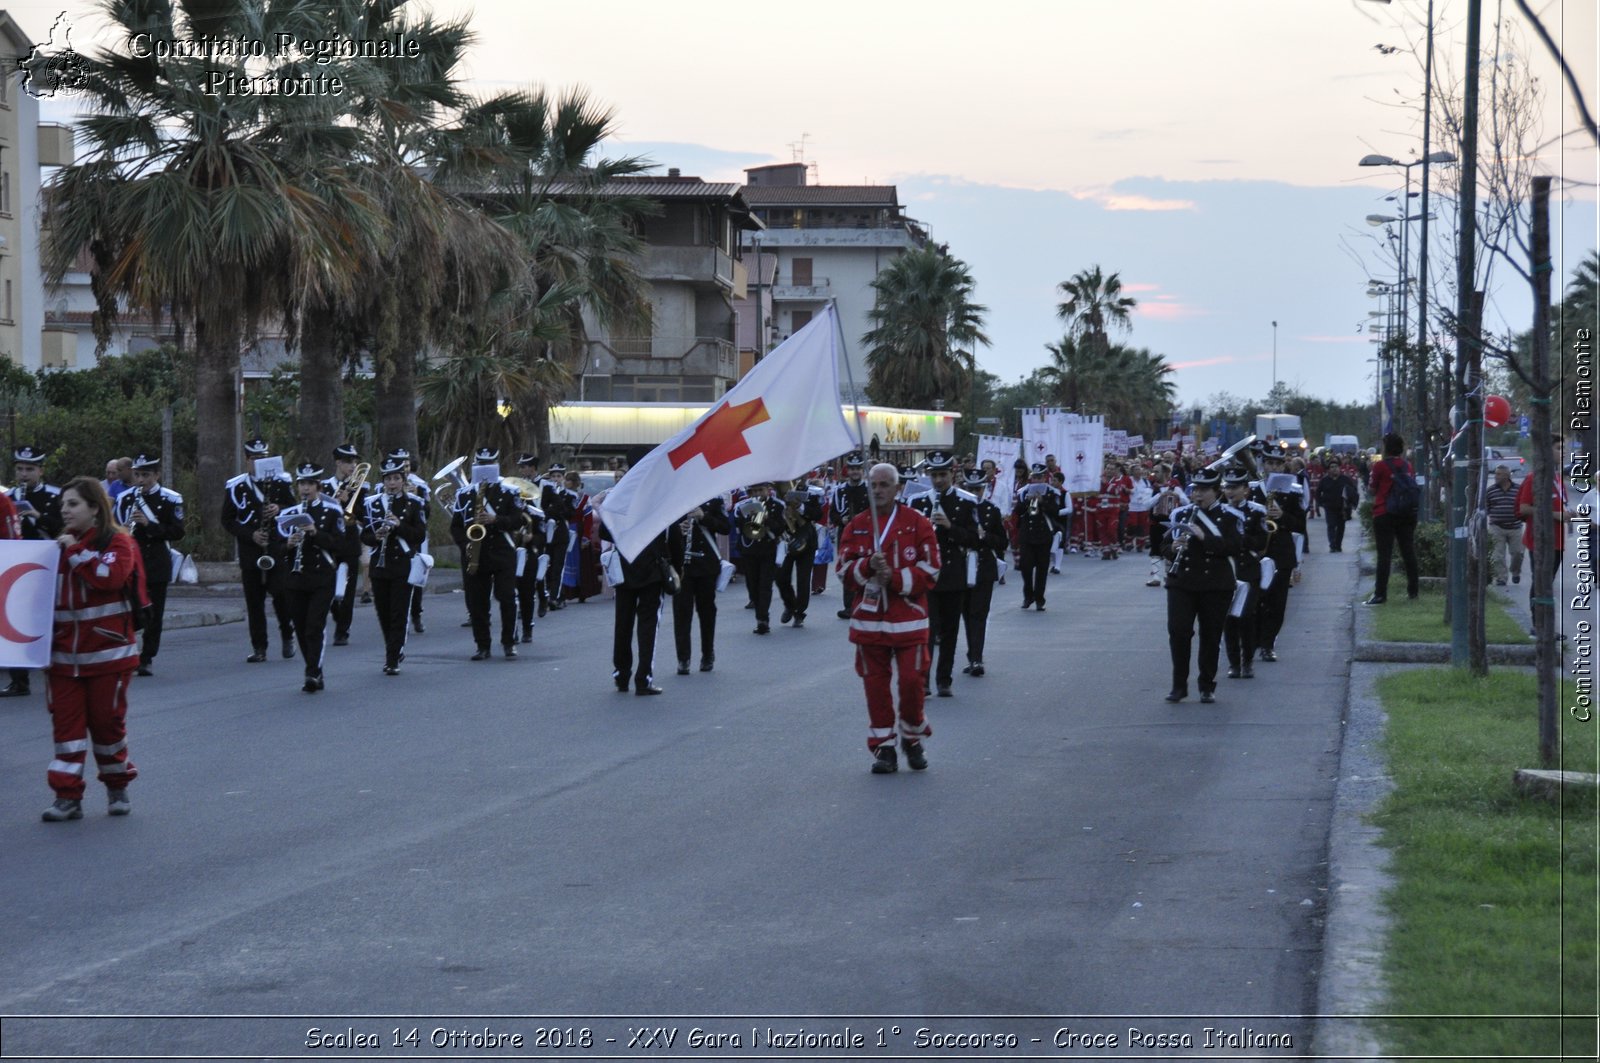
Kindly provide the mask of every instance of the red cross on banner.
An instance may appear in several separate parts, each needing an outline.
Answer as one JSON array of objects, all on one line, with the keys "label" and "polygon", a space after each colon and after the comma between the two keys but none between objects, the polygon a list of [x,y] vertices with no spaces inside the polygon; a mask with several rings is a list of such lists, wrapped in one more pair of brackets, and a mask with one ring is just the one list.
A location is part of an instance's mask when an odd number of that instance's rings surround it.
[{"label": "red cross on banner", "polygon": [[769,421],[770,417],[761,398],[756,398],[745,403],[724,405],[698,425],[689,439],[667,453],[669,461],[676,471],[697,455],[703,455],[711,470],[752,453],[744,438],[744,432],[757,425]]}]

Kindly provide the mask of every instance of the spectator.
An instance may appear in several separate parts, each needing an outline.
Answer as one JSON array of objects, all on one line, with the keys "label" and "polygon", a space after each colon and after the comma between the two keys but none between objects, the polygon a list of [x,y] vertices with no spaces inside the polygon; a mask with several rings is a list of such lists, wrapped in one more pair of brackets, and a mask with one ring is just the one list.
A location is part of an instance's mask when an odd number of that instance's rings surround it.
[{"label": "spectator", "polygon": [[1484,492],[1483,506],[1488,522],[1489,546],[1495,584],[1506,587],[1508,570],[1513,583],[1520,583],[1524,552],[1522,538],[1523,524],[1518,503],[1518,485],[1513,484],[1508,466],[1501,464],[1494,469],[1494,480]]},{"label": "spectator", "polygon": [[132,485],[133,461],[128,457],[108,459],[105,469],[105,479],[103,483],[109,498],[113,501]]},{"label": "spectator", "polygon": [[1518,509],[1524,521],[1522,542],[1528,553],[1530,568],[1530,612],[1534,604],[1534,577],[1540,566],[1549,569],[1554,580],[1564,548],[1565,522],[1577,515],[1567,504],[1566,486],[1563,480],[1564,437],[1557,433],[1552,439],[1552,484],[1551,507],[1555,515],[1553,534],[1553,550],[1548,558],[1535,554],[1533,488],[1535,476],[1531,472],[1524,477],[1517,494]]},{"label": "spectator", "polygon": [[[1410,464],[1403,456],[1405,447],[1403,439],[1398,433],[1389,433],[1383,437],[1383,459],[1372,466],[1370,486],[1373,503],[1373,523],[1377,553],[1377,568],[1374,592],[1363,604],[1378,605],[1386,602],[1393,552],[1398,545],[1406,572],[1408,598],[1415,599],[1419,593],[1418,570],[1414,538],[1417,521],[1414,472]],[[1412,486],[1409,512],[1391,512],[1389,503],[1397,475],[1404,475]]]}]

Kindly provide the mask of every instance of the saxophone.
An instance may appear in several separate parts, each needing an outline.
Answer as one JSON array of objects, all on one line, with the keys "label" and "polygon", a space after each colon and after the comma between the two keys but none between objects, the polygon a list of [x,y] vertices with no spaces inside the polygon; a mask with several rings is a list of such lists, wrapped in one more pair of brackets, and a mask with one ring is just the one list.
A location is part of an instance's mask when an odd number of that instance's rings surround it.
[{"label": "saxophone", "polygon": [[479,568],[484,541],[489,531],[485,522],[488,512],[488,507],[484,495],[484,484],[480,484],[476,487],[473,520],[466,529],[467,547],[467,574],[476,576]]}]

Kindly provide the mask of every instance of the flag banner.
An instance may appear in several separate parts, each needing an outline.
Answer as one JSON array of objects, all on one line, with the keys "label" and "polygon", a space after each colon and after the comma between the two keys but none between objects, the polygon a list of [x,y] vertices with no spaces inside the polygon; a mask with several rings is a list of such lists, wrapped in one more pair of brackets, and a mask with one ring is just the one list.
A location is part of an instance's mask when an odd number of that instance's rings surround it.
[{"label": "flag banner", "polygon": [[1065,490],[1075,493],[1101,491],[1106,431],[1103,421],[1098,418],[1075,418],[1063,427],[1065,445],[1058,461],[1065,474]]},{"label": "flag banner", "polygon": [[1106,434],[1108,441],[1107,448],[1110,453],[1120,456],[1127,454],[1128,444],[1128,433],[1124,430],[1108,430]]},{"label": "flag banner", "polygon": [[1041,407],[1021,409],[1022,423],[1023,456],[1029,464],[1044,464],[1048,455],[1055,455],[1059,461],[1066,442],[1060,434],[1066,415],[1060,408]]},{"label": "flag banner", "polygon": [[54,540],[0,540],[0,668],[45,668],[50,664],[57,570],[62,550]]},{"label": "flag banner", "polygon": [[706,500],[735,488],[763,481],[795,479],[860,445],[841,411],[837,378],[839,357],[837,316],[832,304],[765,357],[703,417],[647,454],[605,495],[599,512],[622,554],[631,560],[665,529]]},{"label": "flag banner", "polygon": [[1126,447],[1129,452],[1144,446],[1145,440],[1142,435],[1133,435],[1126,438]]},{"label": "flag banner", "polygon": [[985,460],[994,461],[996,468],[995,482],[990,489],[988,499],[1005,514],[1010,513],[1014,475],[1013,466],[1022,453],[1023,442],[1020,438],[1012,437],[979,435],[976,457],[980,467]]}]

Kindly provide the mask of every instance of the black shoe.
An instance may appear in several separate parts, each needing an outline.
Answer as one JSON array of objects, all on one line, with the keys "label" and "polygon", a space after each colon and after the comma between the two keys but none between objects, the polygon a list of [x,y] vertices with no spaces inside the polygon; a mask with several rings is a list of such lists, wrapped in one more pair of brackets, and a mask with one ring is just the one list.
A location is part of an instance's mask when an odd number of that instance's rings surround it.
[{"label": "black shoe", "polygon": [[459,626],[463,628],[469,628],[472,626],[472,622],[469,618],[468,620],[462,622]]},{"label": "black shoe", "polygon": [[891,745],[885,745],[878,748],[875,753],[871,771],[875,774],[884,774],[895,773],[898,769],[898,760],[895,747]]},{"label": "black shoe", "polygon": [[349,637],[347,634],[343,635],[336,634],[332,644],[337,647],[340,646],[347,646],[349,642]]},{"label": "black shoe", "polygon": [[755,609],[755,606],[753,602],[747,602],[744,608],[748,610],[752,610]]},{"label": "black shoe", "polygon": [[1171,702],[1179,702],[1187,698],[1188,692],[1186,688],[1175,688],[1166,695],[1164,700]]},{"label": "black shoe", "polygon": [[1232,679],[1236,679],[1241,677],[1241,672],[1240,668],[1236,666],[1231,666],[1226,672],[1226,677]]},{"label": "black shoe", "polygon": [[28,682],[21,682],[13,681],[3,689],[0,689],[0,697],[13,697],[28,696],[31,692]]},{"label": "black shoe", "polygon": [[1362,603],[1369,606],[1386,604],[1386,596],[1381,596],[1374,594]]},{"label": "black shoe", "polygon": [[629,689],[629,680],[625,677],[614,677],[614,683],[618,692],[626,693]]},{"label": "black shoe", "polygon": [[714,664],[714,655],[706,655],[701,658],[699,665],[699,671],[704,672],[712,672]]},{"label": "black shoe", "polygon": [[[264,663],[267,659],[267,651],[263,648],[257,648],[245,659],[247,663]],[[0,692],[0,696],[7,696],[4,692]]]},{"label": "black shoe", "polygon": [[532,639],[533,631],[533,625],[525,625],[521,631],[520,641],[524,644],[530,644]]},{"label": "black shoe", "polygon": [[1199,701],[1203,704],[1211,704],[1216,701],[1214,691],[1206,690],[1201,692]]},{"label": "black shoe", "polygon": [[491,655],[490,647],[486,646],[480,646],[470,659],[473,661],[480,661],[489,659]]},{"label": "black shoe", "polygon": [[320,688],[315,677],[307,677],[302,688],[303,692],[310,693],[316,693]]},{"label": "black shoe", "polygon": [[849,609],[842,608],[837,611],[837,618],[849,620],[851,613]]},{"label": "black shoe", "polygon": [[136,667],[136,674],[141,677],[153,677],[154,674],[148,663],[142,662]]},{"label": "black shoe", "polygon": [[1520,584],[1520,574],[1513,574],[1511,582],[1514,584]]},{"label": "black shoe", "polygon": [[947,697],[952,697],[953,693],[951,685],[947,683],[940,683],[937,688],[937,696],[942,698]]},{"label": "black shoe", "polygon": [[974,677],[981,677],[985,675],[985,668],[981,660],[973,663],[970,674]]},{"label": "black shoe", "polygon": [[1046,610],[1045,602],[1040,601],[1035,604],[1036,611],[1041,612]]},{"label": "black shoe", "polygon": [[387,676],[395,676],[399,674],[398,666],[394,665],[385,665],[382,670],[383,674]]},{"label": "black shoe", "polygon": [[372,604],[373,599],[371,593],[363,593],[360,598],[361,604]]},{"label": "black shoe", "polygon": [[690,668],[688,660],[679,660],[677,668],[677,675],[683,676],[690,674]]},{"label": "black shoe", "polygon": [[503,646],[503,656],[508,659],[514,659],[518,657],[518,652],[514,644],[506,643]]},{"label": "black shoe", "polygon": [[1021,608],[1024,610],[1028,610],[1032,607],[1033,603],[1031,600],[1025,599],[1022,604]]},{"label": "black shoe", "polygon": [[962,669],[962,674],[971,675],[973,666],[970,662],[969,664]]},{"label": "black shoe", "polygon": [[757,627],[754,630],[754,634],[761,635],[765,635],[770,634],[770,626],[766,623],[758,623]]},{"label": "black shoe", "polygon": [[796,614],[792,624],[792,629],[800,629],[804,627],[805,614]]},{"label": "black shoe", "polygon": [[665,692],[663,688],[656,686],[652,683],[643,685],[636,686],[634,691],[637,696],[642,696],[659,695]]},{"label": "black shoe", "polygon": [[794,615],[792,611],[788,609],[784,609],[780,617],[780,624],[788,624],[792,620]]},{"label": "black shoe", "polygon": [[1241,678],[1248,679],[1253,679],[1255,676],[1252,664],[1246,663],[1241,670]]},{"label": "black shoe", "polygon": [[1259,651],[1259,659],[1266,662],[1276,662],[1278,658],[1273,648],[1266,648]]},{"label": "black shoe", "polygon": [[412,629],[414,633],[420,635],[425,633],[425,627],[422,620],[419,618],[414,618],[412,621]]},{"label": "black shoe", "polygon": [[285,659],[292,659],[295,655],[295,644],[292,637],[285,637],[282,643],[282,657]]},{"label": "black shoe", "polygon": [[904,745],[904,751],[907,767],[914,771],[927,770],[928,763],[920,741],[906,741]]}]

